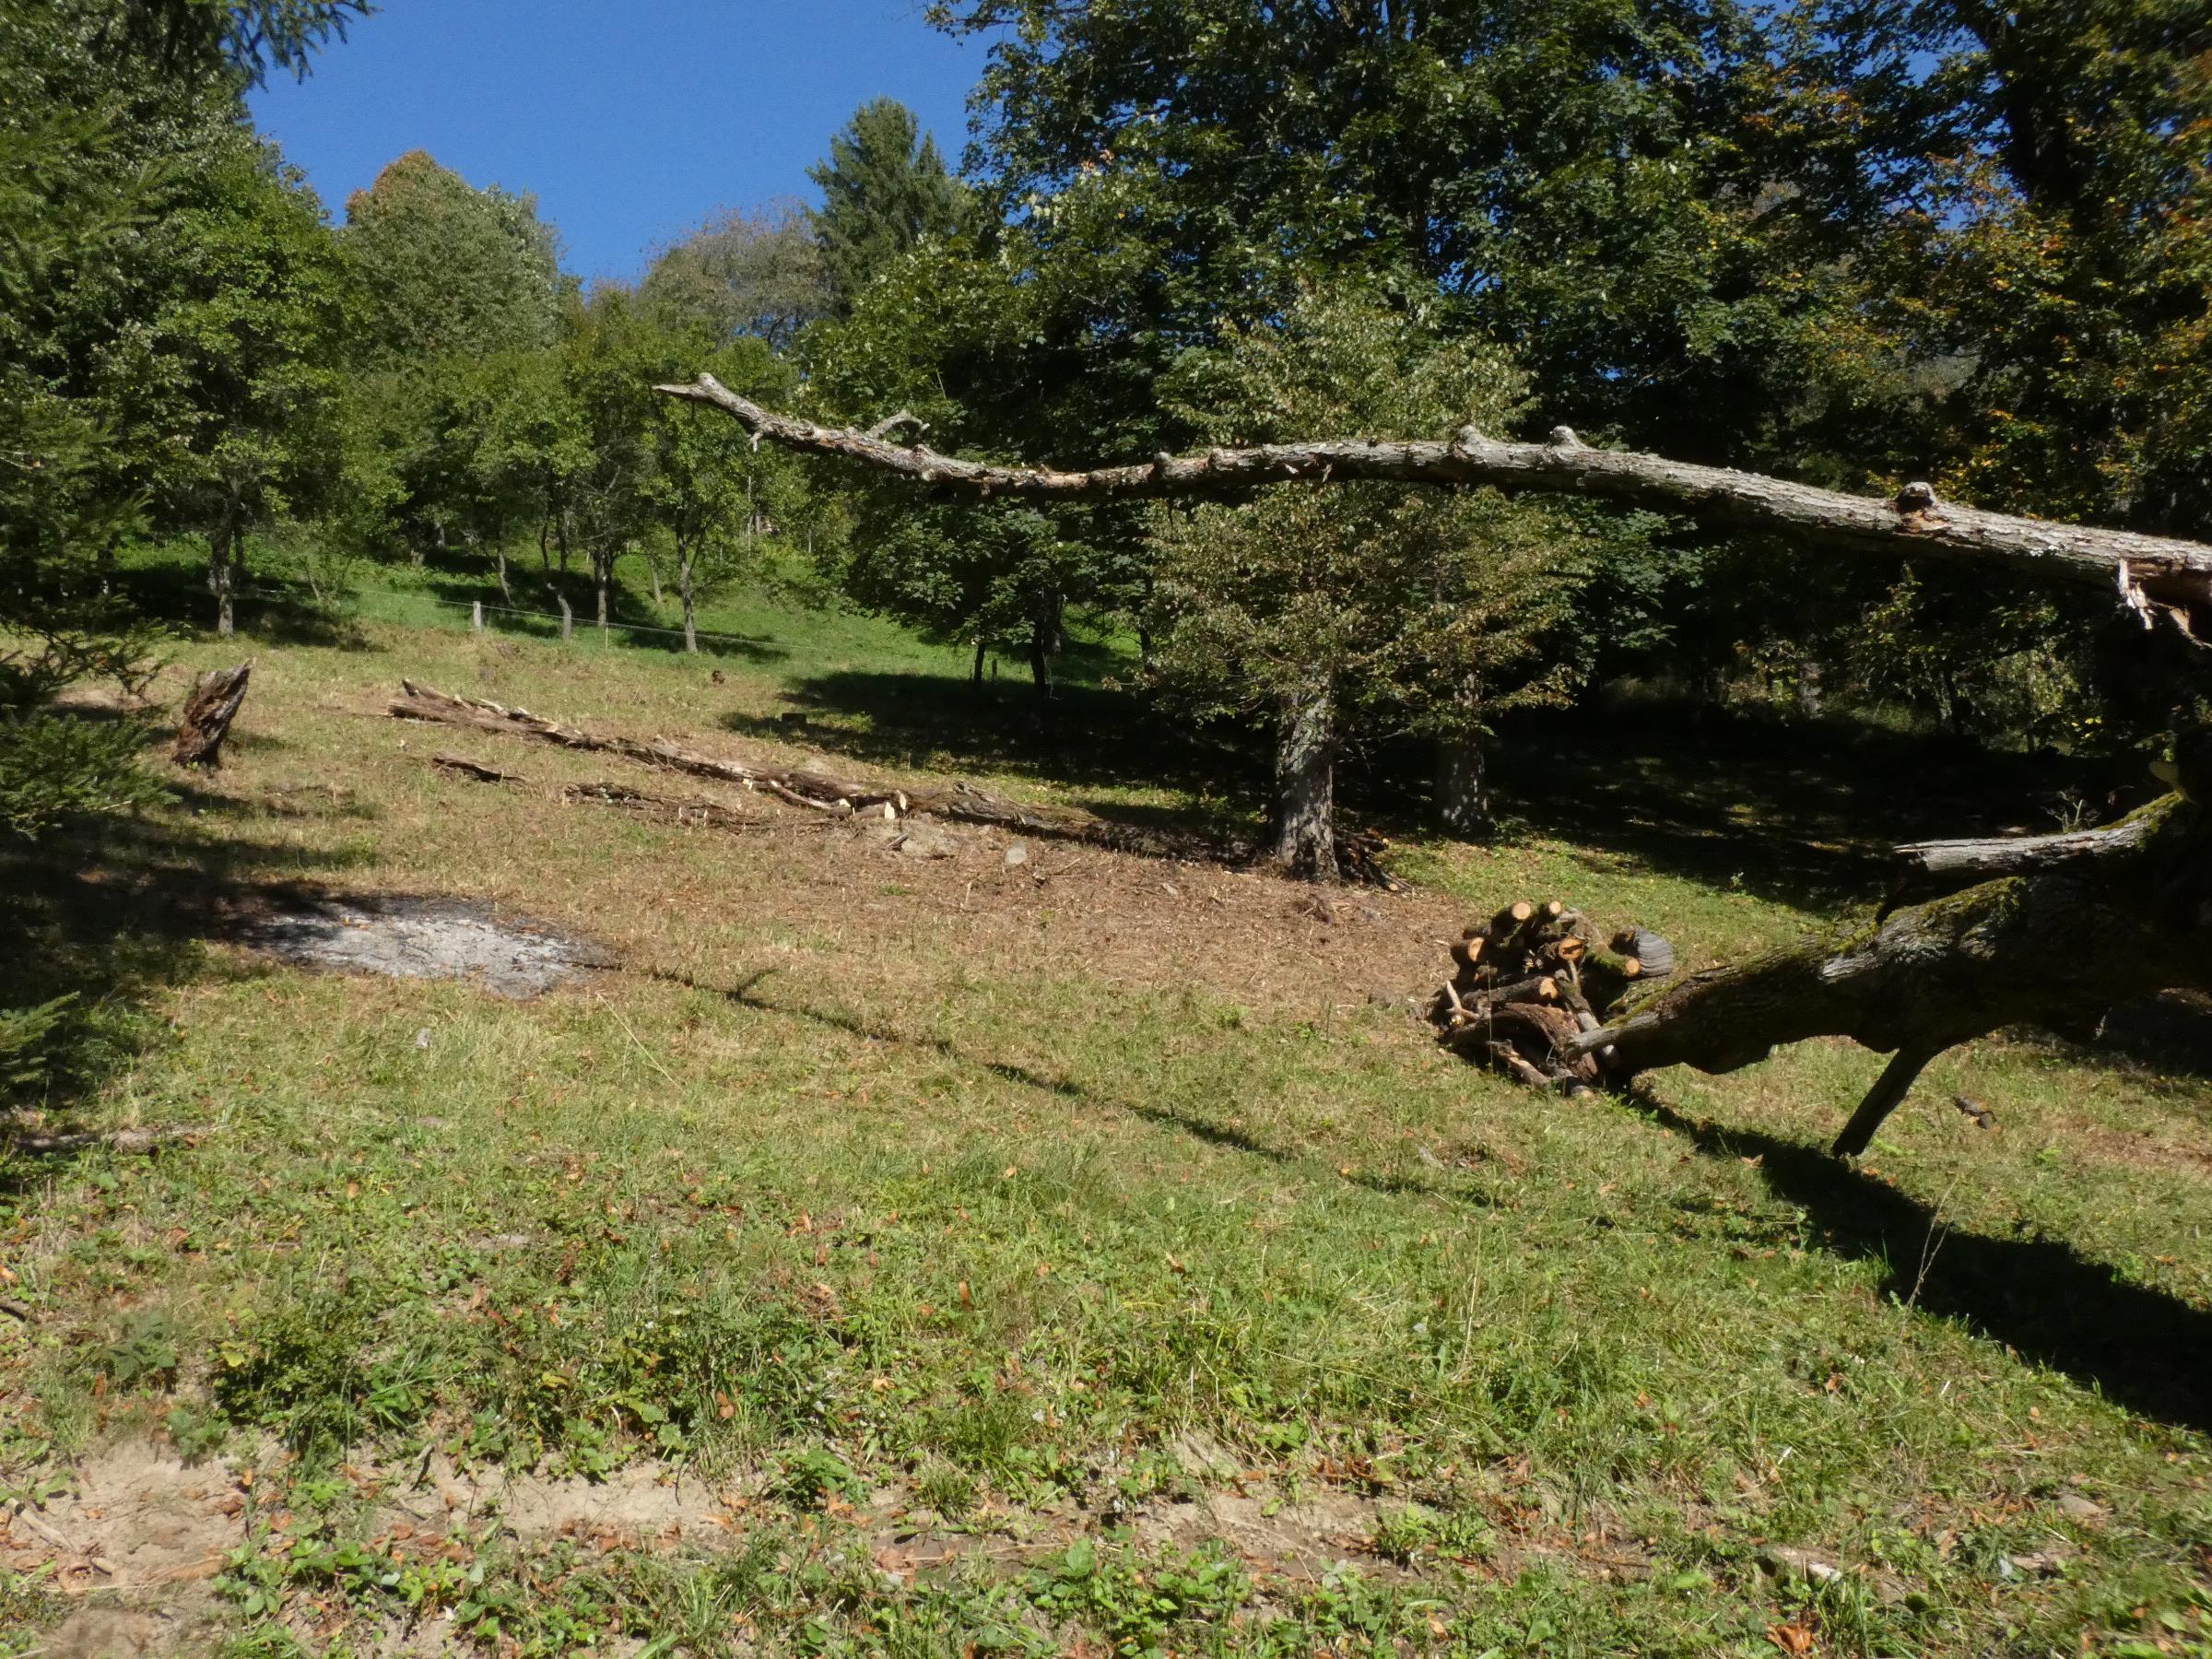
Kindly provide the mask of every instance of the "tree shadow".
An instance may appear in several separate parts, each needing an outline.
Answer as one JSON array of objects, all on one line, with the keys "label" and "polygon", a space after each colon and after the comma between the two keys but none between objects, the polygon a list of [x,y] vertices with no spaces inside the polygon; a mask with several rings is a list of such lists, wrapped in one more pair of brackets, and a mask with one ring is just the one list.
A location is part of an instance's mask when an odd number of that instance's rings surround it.
[{"label": "tree shadow", "polygon": [[[597,632],[595,587],[587,577],[572,572],[511,574],[512,598],[501,593],[491,574],[435,565],[424,584],[434,598],[463,612],[475,602],[483,604],[487,629],[544,641],[558,641],[561,638],[560,598],[569,600],[575,633]],[[680,624],[671,625],[625,582],[610,584],[608,635],[618,635],[626,647],[681,656],[686,654]],[[767,636],[733,634],[701,629],[697,655],[766,664],[786,661],[792,653]]]},{"label": "tree shadow", "polygon": [[[40,1045],[43,1065],[11,1095],[0,1092],[0,1124],[29,1106],[64,1116],[75,1112],[171,1034],[149,1005],[162,989],[194,980],[211,971],[201,943],[229,935],[275,909],[306,902],[319,888],[308,878],[270,880],[265,870],[300,868],[303,854],[296,844],[205,837],[164,816],[77,824],[41,841],[0,849],[0,933],[12,946],[0,959],[0,1009],[29,1007],[67,998]],[[18,1191],[79,1154],[27,1155],[8,1151],[0,1140],[0,1190]],[[305,855],[331,869],[357,861],[341,854]],[[183,800],[217,801],[187,787]]]},{"label": "tree shadow", "polygon": [[1753,1159],[1771,1193],[1802,1208],[1818,1230],[1820,1247],[1842,1257],[1880,1263],[1883,1291],[1927,1313],[1956,1319],[2029,1360],[2061,1371],[2134,1412],[2201,1432],[2212,1429],[2212,1313],[2166,1292],[2136,1283],[2063,1241],[2035,1236],[2005,1239],[1950,1226],[1936,1208],[1815,1147],[1759,1131],[1690,1118],[1641,1088],[1624,1098],[1643,1115],[1688,1140],[1702,1156],[1736,1162]]},{"label": "tree shadow", "polygon": [[1107,685],[1061,684],[1046,698],[1024,683],[986,682],[983,686],[928,673],[846,669],[807,677],[784,694],[792,712],[775,717],[724,716],[726,729],[754,736],[794,737],[861,762],[895,769],[1011,771],[1066,788],[1163,787],[1195,794],[1259,786],[1265,773],[1242,736],[1228,725],[1177,719],[1125,689]]},{"label": "tree shadow", "polygon": [[[2041,1238],[1997,1238],[1948,1226],[1935,1209],[1818,1149],[1761,1132],[1693,1120],[1641,1088],[1621,1098],[1636,1111],[1685,1138],[1704,1157],[1736,1161],[1754,1157],[1771,1192],[1804,1209],[1819,1231],[1818,1247],[1848,1259],[1880,1262],[1886,1292],[1929,1314],[1959,1320],[2029,1359],[2062,1371],[2133,1411],[2201,1432],[2212,1427],[2212,1313],[2162,1291],[2135,1284],[2064,1241]],[[949,1039],[909,1033],[833,1008],[769,995],[761,989],[775,970],[759,970],[727,988],[677,971],[649,967],[648,975],[756,1011],[808,1022],[872,1042],[925,1049],[944,1059],[1085,1107],[1133,1116],[1220,1148],[1288,1166],[1312,1164],[1312,1154],[1270,1145],[1246,1132],[1166,1106],[1112,1096],[1026,1065],[967,1053]],[[1342,1179],[1381,1194],[1423,1196],[1486,1209],[1501,1201],[1437,1180],[1354,1173]]]},{"label": "tree shadow", "polygon": [[1726,711],[1660,705],[1619,711],[1524,711],[1503,723],[1493,772],[1500,808],[1522,826],[1652,869],[1808,909],[1830,910],[1874,903],[1886,888],[1889,849],[1898,842],[2018,831],[2052,832],[2069,796],[2108,820],[2162,792],[2139,763],[2009,753],[1959,739],[1897,732],[1843,719],[1789,723]]},{"label": "tree shadow", "polygon": [[[241,641],[288,646],[310,646],[366,653],[380,650],[352,618],[335,613],[303,584],[281,577],[249,575],[234,599],[235,611]],[[212,633],[215,603],[207,588],[205,569],[169,559],[122,566],[114,571],[111,582],[134,615],[197,634]]]}]

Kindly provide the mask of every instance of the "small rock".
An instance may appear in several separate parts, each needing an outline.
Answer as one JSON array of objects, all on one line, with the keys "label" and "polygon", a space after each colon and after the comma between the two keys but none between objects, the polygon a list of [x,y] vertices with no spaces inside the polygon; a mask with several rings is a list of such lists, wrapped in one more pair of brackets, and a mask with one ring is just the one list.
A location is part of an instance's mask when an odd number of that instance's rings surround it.
[{"label": "small rock", "polygon": [[906,856],[921,858],[951,858],[957,855],[959,842],[951,834],[939,828],[912,820],[889,844],[893,850]]},{"label": "small rock", "polygon": [[1404,1000],[1399,994],[1387,987],[1378,983],[1370,987],[1367,994],[1370,1004],[1380,1008],[1394,1009]]},{"label": "small rock", "polygon": [[1030,855],[1026,842],[1017,840],[1008,846],[1004,855],[1003,864],[1006,868],[1012,869],[1027,865],[1030,861]]},{"label": "small rock", "polygon": [[415,1034],[414,1042],[418,1049],[426,1050],[429,1047],[432,1034],[430,1028],[420,1028]]},{"label": "small rock", "polygon": [[2103,1506],[2076,1492],[2065,1492],[2059,1497],[2058,1503],[2063,1512],[2076,1521],[2086,1522],[2100,1519],[2106,1512]]},{"label": "small rock", "polygon": [[1797,1576],[1823,1583],[1840,1582],[1844,1575],[1838,1568],[1817,1559],[1808,1551],[1790,1547],[1771,1546],[1761,1554],[1762,1564],[1776,1576]]}]

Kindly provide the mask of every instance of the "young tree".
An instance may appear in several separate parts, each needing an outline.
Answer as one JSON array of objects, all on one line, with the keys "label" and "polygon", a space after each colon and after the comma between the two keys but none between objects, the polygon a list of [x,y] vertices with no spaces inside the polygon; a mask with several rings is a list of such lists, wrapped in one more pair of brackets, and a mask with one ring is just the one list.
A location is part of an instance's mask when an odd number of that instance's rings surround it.
[{"label": "young tree", "polygon": [[614,570],[619,559],[645,535],[653,523],[656,465],[652,383],[683,355],[684,347],[641,315],[632,294],[610,286],[573,308],[559,356],[563,394],[572,411],[578,464],[562,480],[561,535],[578,539],[592,568],[599,628],[607,628]]},{"label": "young tree", "polygon": [[[697,653],[696,604],[700,596],[753,564],[762,523],[784,523],[803,512],[804,487],[795,465],[780,453],[763,453],[728,422],[657,400],[654,417],[655,470],[648,492],[655,515],[673,541],[686,652]],[[751,337],[725,347],[710,360],[710,372],[733,388],[749,386],[769,397],[788,396],[794,376],[760,339]],[[668,353],[671,361],[683,358],[680,335]]]},{"label": "young tree", "polygon": [[455,357],[469,359],[551,344],[558,332],[561,289],[557,233],[536,217],[535,198],[492,187],[478,191],[419,149],[387,163],[370,188],[351,196],[338,238],[356,292],[353,320],[355,346],[364,365],[374,368],[416,367]]},{"label": "young tree", "polygon": [[144,324],[121,341],[104,367],[107,382],[145,434],[140,456],[161,520],[206,537],[218,633],[233,633],[243,537],[254,525],[311,506],[330,488],[343,453],[334,397],[344,327],[345,287],[328,228],[306,182],[248,132],[226,133],[192,179],[189,195],[167,215],[156,234],[161,278]]},{"label": "young tree", "polygon": [[[1560,700],[1577,685],[1582,665],[1552,656],[1596,544],[1559,511],[1511,503],[1489,490],[1443,496],[1379,482],[1324,489],[1280,488],[1240,502],[1159,512],[1159,589],[1167,628],[1155,661],[1155,677],[1206,712],[1264,713],[1273,724],[1277,752],[1276,856],[1289,872],[1310,878],[1335,878],[1335,766],[1349,742],[1390,733],[1421,733],[1438,744],[1442,816],[1457,829],[1475,829],[1484,813],[1480,748],[1489,717],[1518,703]],[[1496,430],[1515,412],[1523,382],[1500,354],[1441,343],[1407,314],[1352,294],[1318,293],[1302,296],[1274,326],[1232,332],[1221,348],[1191,355],[1170,378],[1170,398],[1206,439],[1229,446],[1269,442],[1316,430],[1385,438],[1446,435],[1466,423]]]},{"label": "young tree", "polygon": [[[901,441],[1048,462],[1065,454],[1156,449],[1180,429],[1159,414],[1154,386],[1176,343],[1157,334],[1132,334],[1114,321],[1133,306],[1128,289],[1151,280],[1144,245],[1113,238],[1118,220],[1110,210],[1006,229],[987,253],[970,236],[924,244],[887,267],[845,317],[809,335],[809,392],[830,410],[866,424],[895,418]],[[1140,513],[1122,506],[1047,510],[995,502],[977,509],[915,502],[876,483],[857,492],[857,532],[841,552],[836,576],[850,597],[942,641],[972,647],[979,678],[985,651],[997,648],[1027,657],[1040,698],[1047,694],[1068,610],[1138,612],[1150,560]]]},{"label": "young tree", "polygon": [[830,158],[807,170],[809,179],[823,192],[823,206],[810,214],[836,314],[846,314],[867,286],[901,255],[927,240],[952,236],[971,224],[975,214],[969,191],[947,171],[932,137],[920,134],[914,114],[903,105],[888,98],[865,103],[831,142]]}]

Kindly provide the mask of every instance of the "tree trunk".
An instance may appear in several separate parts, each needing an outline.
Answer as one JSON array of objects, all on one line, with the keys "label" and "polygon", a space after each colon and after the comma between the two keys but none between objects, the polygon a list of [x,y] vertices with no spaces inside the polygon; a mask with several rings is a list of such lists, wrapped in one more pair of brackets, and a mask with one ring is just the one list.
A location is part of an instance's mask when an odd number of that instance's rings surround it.
[{"label": "tree trunk", "polygon": [[1484,738],[1478,731],[1462,733],[1448,733],[1438,738],[1434,786],[1434,805],[1438,823],[1448,834],[1465,839],[1485,834],[1490,823],[1487,782],[1487,757]]},{"label": "tree trunk", "polygon": [[542,519],[537,539],[541,560],[541,571],[549,577],[551,571],[551,559],[548,543],[551,528],[551,518]]},{"label": "tree trunk", "polygon": [[985,661],[987,645],[985,638],[980,633],[976,641],[971,673],[971,687],[980,692],[983,685]]},{"label": "tree trunk", "polygon": [[1333,686],[1325,680],[1289,700],[1278,737],[1276,857],[1288,874],[1300,879],[1333,883],[1338,873],[1334,821],[1334,762],[1336,744]]},{"label": "tree trunk", "polygon": [[1479,688],[1473,677],[1466,677],[1453,691],[1451,722],[1438,736],[1433,793],[1437,822],[1448,833],[1464,839],[1482,834],[1489,826],[1485,736],[1478,720]]},{"label": "tree trunk", "polygon": [[1029,643],[1029,657],[1032,672],[1034,691],[1041,701],[1050,700],[1053,694],[1051,665],[1051,645],[1054,625],[1050,620],[1041,618],[1032,624]]},{"label": "tree trunk", "polygon": [[559,552],[560,571],[565,576],[571,569],[571,527],[569,511],[564,508],[556,517],[556,536]]},{"label": "tree trunk", "polygon": [[252,659],[229,670],[211,670],[198,677],[182,708],[172,750],[172,759],[178,766],[217,769],[220,766],[220,750],[248,688]]},{"label": "tree trunk", "polygon": [[687,653],[696,654],[699,651],[695,625],[693,566],[693,554],[679,538],[677,548],[679,590],[682,611],[684,647]]},{"label": "tree trunk", "polygon": [[210,554],[209,587],[216,599],[218,637],[229,638],[235,633],[234,600],[235,569],[233,555],[236,535],[231,513],[227,509],[209,533]]},{"label": "tree trunk", "polygon": [[495,571],[498,583],[503,598],[509,606],[512,606],[512,595],[509,581],[508,561],[504,540],[495,538],[494,548]]},{"label": "tree trunk", "polygon": [[665,606],[665,591],[658,567],[657,558],[648,541],[641,545],[641,555],[648,566],[649,575],[653,594],[653,602],[657,621]]},{"label": "tree trunk", "polygon": [[609,590],[613,556],[601,550],[594,549],[592,556],[596,598],[596,624],[603,635],[606,633],[609,624]]}]

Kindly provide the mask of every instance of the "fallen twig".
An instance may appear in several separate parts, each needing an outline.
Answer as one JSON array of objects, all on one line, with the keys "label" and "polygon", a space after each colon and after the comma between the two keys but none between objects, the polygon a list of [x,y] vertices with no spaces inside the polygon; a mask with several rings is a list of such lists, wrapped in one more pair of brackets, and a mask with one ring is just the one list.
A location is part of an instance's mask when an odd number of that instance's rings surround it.
[{"label": "fallen twig", "polygon": [[17,1135],[5,1143],[6,1151],[33,1156],[66,1153],[100,1146],[124,1155],[151,1153],[171,1141],[193,1141],[217,1132],[218,1126],[211,1124],[153,1126],[115,1130]]},{"label": "fallen twig", "polygon": [[524,782],[528,780],[521,774],[508,772],[458,755],[441,752],[430,756],[430,763],[440,770],[484,782]]}]

